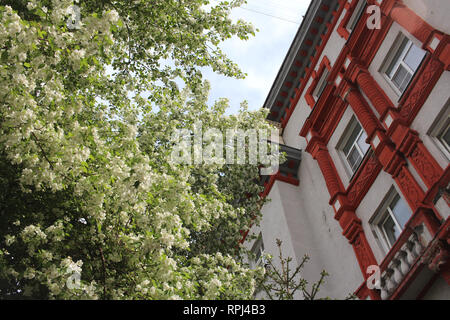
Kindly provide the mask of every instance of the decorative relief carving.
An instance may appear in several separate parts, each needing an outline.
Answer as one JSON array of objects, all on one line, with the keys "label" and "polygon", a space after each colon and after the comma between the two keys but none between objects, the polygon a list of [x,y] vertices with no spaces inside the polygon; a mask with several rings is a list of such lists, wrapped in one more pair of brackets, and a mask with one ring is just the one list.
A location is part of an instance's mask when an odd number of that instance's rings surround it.
[{"label": "decorative relief carving", "polygon": [[347,198],[351,205],[358,206],[359,202],[364,196],[367,192],[372,182],[378,174],[381,167],[380,163],[372,153],[361,169],[361,173],[356,177],[356,181],[351,185],[349,191],[348,189]]},{"label": "decorative relief carving", "polygon": [[[367,244],[365,238],[364,232],[360,232],[357,236],[353,244],[355,252],[357,253],[361,266],[365,271],[371,265],[376,264],[375,258],[371,258],[373,255],[370,248]],[[367,275],[364,271],[364,277],[367,277]]]},{"label": "decorative relief carving", "polygon": [[447,245],[442,241],[435,241],[425,255],[422,257],[421,262],[428,265],[429,268],[434,272],[440,272],[442,266],[447,264],[450,259],[450,254],[448,249],[448,245]]},{"label": "decorative relief carving", "polygon": [[372,104],[377,110],[378,114],[383,114],[390,105],[379,91],[376,85],[376,83],[372,76],[366,71],[361,71],[356,80],[358,84],[362,89],[369,99],[371,100]]},{"label": "decorative relief carving", "polygon": [[423,196],[423,192],[418,185],[411,175],[406,167],[403,167],[399,173],[396,179],[404,195],[408,201],[412,206],[414,211],[421,203]]},{"label": "decorative relief carving", "polygon": [[431,59],[420,75],[413,88],[409,93],[409,95],[401,107],[400,115],[406,122],[411,121],[415,111],[419,108],[421,104],[425,102],[423,98],[428,95],[427,91],[434,87],[435,81],[432,81],[435,76],[442,70],[443,70],[441,62],[437,60]]},{"label": "decorative relief carving", "polygon": [[423,43],[425,43],[429,36],[432,32],[433,28],[420,17],[413,11],[409,8],[403,4],[397,2],[395,6],[391,11],[391,18],[402,26]]},{"label": "decorative relief carving", "polygon": [[339,183],[336,171],[331,161],[332,161],[330,157],[327,149],[323,147],[319,147],[315,155],[315,157],[317,160],[320,168],[323,174],[329,192],[332,197],[335,194],[340,191],[340,183]]},{"label": "decorative relief carving", "polygon": [[359,89],[351,88],[345,98],[349,103],[361,124],[364,129],[369,137],[373,134],[376,129],[382,129],[377,118],[374,113],[370,108],[364,97],[360,94]]},{"label": "decorative relief carving", "polygon": [[428,187],[431,187],[435,182],[439,180],[441,174],[433,164],[434,160],[430,155],[422,150],[423,145],[421,143],[416,145],[416,146],[412,152],[410,158],[412,162],[418,170],[417,170],[424,180]]}]

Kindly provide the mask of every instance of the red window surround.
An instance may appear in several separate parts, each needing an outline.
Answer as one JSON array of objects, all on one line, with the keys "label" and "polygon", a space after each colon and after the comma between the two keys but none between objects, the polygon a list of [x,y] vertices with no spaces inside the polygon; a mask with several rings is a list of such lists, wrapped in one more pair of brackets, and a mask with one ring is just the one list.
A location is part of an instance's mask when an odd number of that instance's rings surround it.
[{"label": "red window surround", "polygon": [[329,59],[325,56],[324,56],[320,64],[317,72],[315,71],[312,72],[311,76],[313,80],[310,86],[305,95],[305,97],[306,101],[311,108],[313,108],[317,101],[314,98],[312,94],[316,88],[321,77],[326,68],[330,74],[332,68],[331,67]]},{"label": "red window surround", "polygon": [[346,27],[357,5],[359,1],[360,0],[353,0],[350,2],[346,2],[344,8],[346,11],[345,15],[337,29],[337,33],[342,37],[348,40],[350,33],[347,29]]}]

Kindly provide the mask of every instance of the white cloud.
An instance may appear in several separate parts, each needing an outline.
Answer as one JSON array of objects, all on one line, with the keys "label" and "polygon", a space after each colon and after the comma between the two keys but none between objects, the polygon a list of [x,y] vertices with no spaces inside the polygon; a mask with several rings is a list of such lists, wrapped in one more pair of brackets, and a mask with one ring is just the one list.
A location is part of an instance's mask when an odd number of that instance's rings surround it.
[{"label": "white cloud", "polygon": [[[225,53],[239,65],[244,72],[248,74],[247,78],[243,80],[230,79],[208,72],[204,75],[211,83],[211,102],[220,97],[229,98],[231,107],[230,112],[235,113],[238,109],[241,101],[248,100],[251,109],[257,109],[261,107],[274,80],[301,22],[303,16],[309,6],[310,0],[248,0],[248,4],[244,6],[247,10],[239,8],[234,10],[232,14],[233,19],[241,19],[251,22],[259,31],[256,36],[246,41],[235,39],[227,40],[222,46]],[[297,24],[288,21],[297,21]],[[249,10],[260,11],[257,13]]]}]

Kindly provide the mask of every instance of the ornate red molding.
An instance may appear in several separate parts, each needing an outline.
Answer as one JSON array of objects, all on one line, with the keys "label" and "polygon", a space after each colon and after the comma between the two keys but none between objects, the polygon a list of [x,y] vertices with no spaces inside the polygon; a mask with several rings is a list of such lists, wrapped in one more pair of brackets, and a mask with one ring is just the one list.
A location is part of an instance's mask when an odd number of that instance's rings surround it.
[{"label": "ornate red molding", "polygon": [[310,107],[313,108],[317,101],[315,99],[312,95],[318,84],[326,68],[329,72],[330,72],[332,68],[329,59],[325,56],[324,56],[318,68],[318,71],[313,71],[311,75],[313,79],[313,80],[309,88],[306,92],[305,95],[305,99]]},{"label": "ornate red molding", "polygon": [[359,0],[353,0],[350,2],[346,2],[344,8],[346,12],[337,29],[337,33],[342,37],[348,40],[350,33],[347,29],[346,27],[350,18],[351,17],[356,6]]},{"label": "ornate red molding", "polygon": [[[366,280],[367,276],[367,268],[371,265],[377,264],[372,249],[368,243],[361,225],[361,221],[357,216],[344,191],[344,188],[327,148],[321,139],[316,133],[313,133],[306,150],[312,154],[313,158],[317,160],[320,169],[323,175],[328,190],[331,197],[330,204],[332,204],[336,213],[335,218],[339,223],[343,230],[343,234],[352,245],[363,276]],[[375,292],[372,292],[371,295],[373,299],[379,298]]]},{"label": "ornate red molding", "polygon": [[396,1],[393,8],[390,12],[390,17],[404,28],[411,34],[423,43],[426,43],[429,38],[435,29],[427,23],[421,18],[413,11],[402,3],[402,1]]},{"label": "ornate red molding", "polygon": [[372,152],[364,161],[353,179],[347,189],[347,198],[349,202],[353,207],[357,208],[364,197],[368,191],[370,187],[375,180],[382,168],[382,166],[376,157]]},{"label": "ornate red molding", "polygon": [[399,150],[408,158],[427,187],[427,188],[431,188],[438,182],[444,171],[437,162],[419,138],[418,133],[408,128],[406,136],[405,137],[399,147]]},{"label": "ornate red molding", "polygon": [[406,124],[410,125],[418,113],[441,76],[444,70],[442,62],[432,57],[428,57],[421,67],[406,91],[399,104],[399,115]]},{"label": "ornate red molding", "polygon": [[316,49],[314,56],[310,56],[311,63],[310,67],[305,69],[305,76],[301,80],[296,91],[296,95],[291,101],[290,106],[286,112],[286,116],[282,119],[281,124],[283,128],[285,127],[297,105],[299,100],[301,96],[304,91],[310,77],[315,68],[322,53],[339,19],[344,8],[344,4],[346,0],[339,0],[339,8],[333,14],[333,18],[331,23],[327,27],[327,32],[323,35],[321,44]]},{"label": "ornate red molding", "polygon": [[422,201],[425,195],[424,191],[423,191],[410,172],[405,165],[403,165],[394,179],[401,190],[403,195],[414,212],[422,205]]},{"label": "ornate red molding", "polygon": [[376,131],[384,131],[377,118],[367,103],[364,98],[356,87],[349,83],[346,88],[343,97],[351,106],[355,114],[368,136],[368,142],[369,144],[371,139],[375,132]]},{"label": "ornate red molding", "polygon": [[333,162],[329,154],[328,150],[326,146],[320,143],[316,143],[311,153],[313,158],[317,160],[319,167],[324,177],[326,185],[330,194],[332,198],[336,196],[336,194],[344,190],[342,182],[340,180]]},{"label": "ornate red molding", "polygon": [[356,84],[358,84],[361,89],[366,95],[380,116],[384,115],[388,109],[393,107],[393,104],[384,92],[370,74],[366,68],[358,68],[356,73],[355,80]]}]

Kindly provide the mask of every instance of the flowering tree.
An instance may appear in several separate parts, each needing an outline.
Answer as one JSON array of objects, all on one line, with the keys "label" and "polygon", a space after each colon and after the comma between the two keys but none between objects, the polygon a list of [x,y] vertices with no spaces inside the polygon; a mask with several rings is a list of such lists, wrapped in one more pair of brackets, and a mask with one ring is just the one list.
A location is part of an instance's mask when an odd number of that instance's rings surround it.
[{"label": "flowering tree", "polygon": [[[257,195],[261,190],[257,183],[258,171],[256,165],[203,164],[198,166],[174,163],[169,156],[172,149],[171,132],[179,127],[191,130],[194,122],[199,120],[221,130],[229,128],[267,128],[264,112],[249,112],[244,108],[237,116],[225,116],[227,100],[220,100],[211,108],[207,106],[208,84],[202,80],[200,67],[209,67],[226,76],[243,77],[242,72],[219,49],[220,42],[233,36],[245,39],[254,32],[251,26],[241,21],[234,23],[228,17],[231,9],[244,1],[224,1],[212,6],[203,0],[84,0],[75,2],[68,0],[0,1],[0,294],[1,298],[112,299],[145,299],[252,298],[258,271],[246,269],[240,262],[241,248],[237,246],[241,231],[259,219],[261,202]],[[184,89],[179,90],[175,81],[184,83]]]}]

